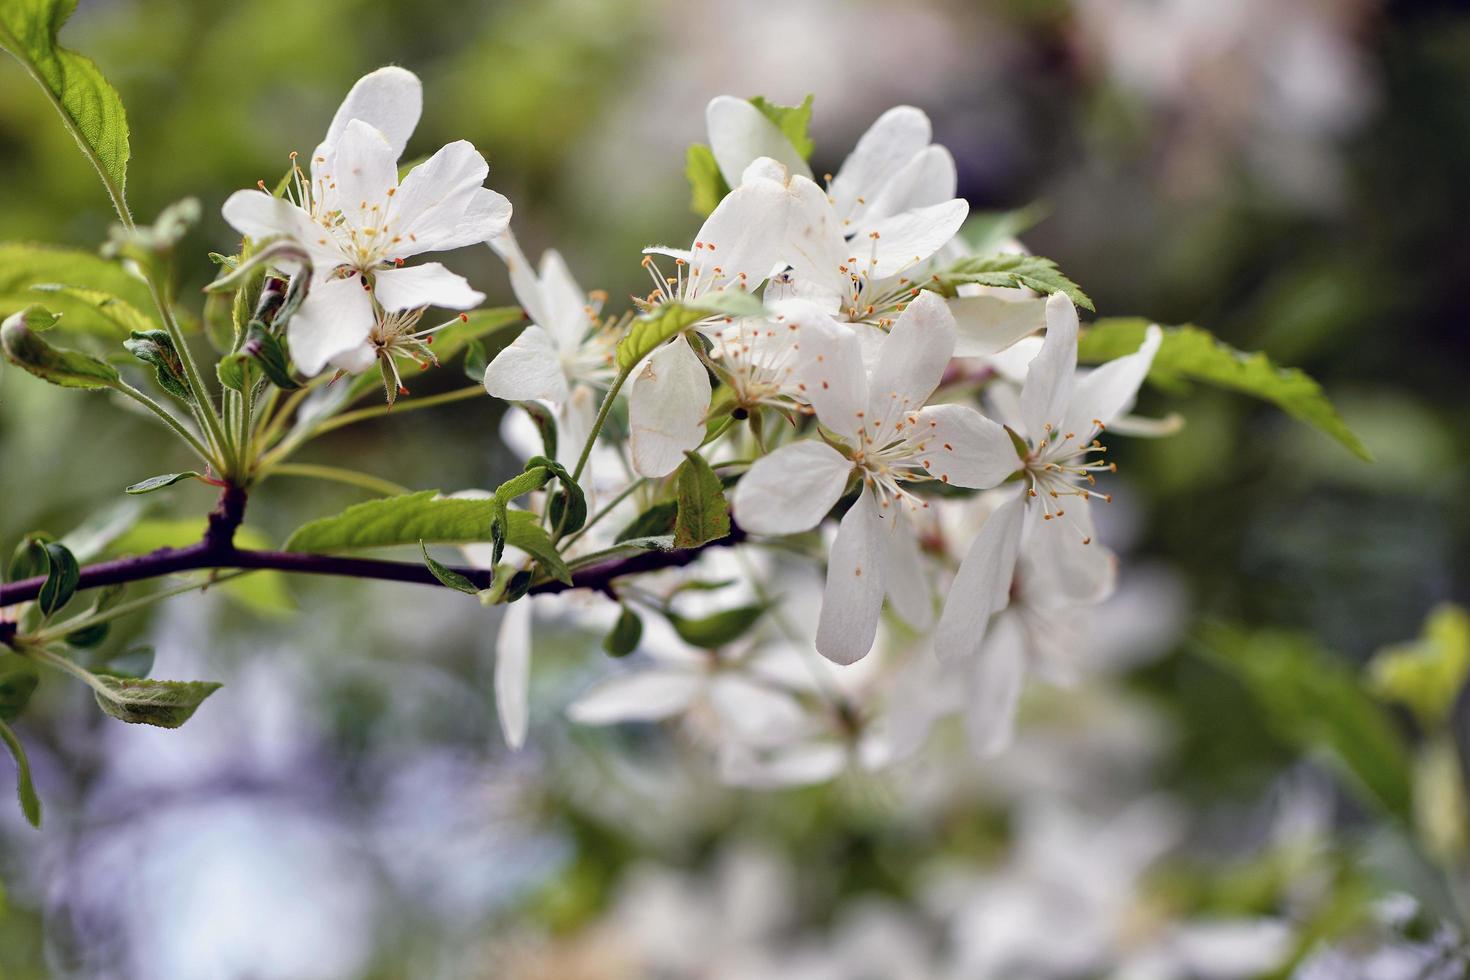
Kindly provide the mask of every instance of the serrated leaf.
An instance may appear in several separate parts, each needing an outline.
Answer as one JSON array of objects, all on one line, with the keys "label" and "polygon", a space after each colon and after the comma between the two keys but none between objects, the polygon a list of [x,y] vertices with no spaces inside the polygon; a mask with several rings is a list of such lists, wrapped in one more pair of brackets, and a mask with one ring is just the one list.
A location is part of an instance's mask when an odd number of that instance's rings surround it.
[{"label": "serrated leaf", "polygon": [[690,208],[701,219],[712,213],[730,190],[719,168],[711,148],[704,144],[691,144],[687,150],[685,173],[691,189]]},{"label": "serrated leaf", "polygon": [[171,729],[178,728],[190,719],[205,700],[223,685],[215,682],[195,682],[164,681],[141,678],[125,678],[103,675],[95,677],[97,684],[94,690],[98,704],[106,714],[121,721]]},{"label": "serrated leaf", "polygon": [[480,591],[470,580],[432,557],[428,552],[426,545],[421,540],[420,545],[425,564],[431,572],[442,585],[469,595],[478,595]]},{"label": "serrated leaf", "polygon": [[605,637],[602,645],[603,649],[609,656],[616,657],[626,656],[636,650],[643,634],[643,622],[636,612],[623,604],[619,617],[610,631]]},{"label": "serrated leaf", "polygon": [[29,823],[36,828],[40,828],[42,817],[42,810],[40,801],[33,784],[29,762],[23,747],[15,733],[4,721],[0,719],[0,740],[6,744],[17,766],[18,795],[22,811]]},{"label": "serrated leaf", "polygon": [[90,59],[57,44],[57,35],[76,7],[76,0],[8,0],[0,6],[0,46],[16,57],[47,94],[83,152],[94,165],[123,217],[128,162],[130,153],[126,115],[119,96]]},{"label": "serrated leaf", "polygon": [[1061,292],[1069,296],[1076,305],[1090,311],[1095,309],[1093,303],[1077,284],[1061,273],[1053,261],[1040,256],[1006,253],[966,257],[936,273],[925,286],[939,290],[946,296],[955,296],[957,286],[969,284],[1006,288],[1026,288],[1045,295]]},{"label": "serrated leaf", "polygon": [[121,381],[116,370],[96,357],[82,352],[53,347],[25,324],[23,311],[11,316],[0,329],[0,346],[9,360],[30,373],[57,386],[88,390],[104,389],[116,386]]},{"label": "serrated leaf", "polygon": [[678,501],[670,500],[653,504],[620,531],[614,539],[614,543],[623,543],[645,538],[668,536],[671,542],[678,511]]},{"label": "serrated leaf", "polygon": [[676,516],[674,534],[676,548],[691,548],[727,536],[730,532],[729,510],[720,478],[703,458],[696,453],[685,452],[686,460],[680,467],[676,476]]},{"label": "serrated leaf", "polygon": [[101,310],[89,297],[94,294],[112,297],[134,311],[150,308],[152,300],[146,284],[117,263],[106,260],[92,252],[26,243],[0,243],[0,319],[38,301],[37,286],[52,287],[65,283],[64,288],[47,294],[45,305],[64,317],[62,329],[75,333],[91,333],[110,338],[127,336],[135,327],[121,328],[115,319],[116,309]]},{"label": "serrated leaf", "polygon": [[[1345,424],[1317,382],[1300,370],[1276,367],[1264,353],[1244,353],[1217,340],[1207,331],[1191,325],[1164,328],[1162,342],[1147,379],[1153,384],[1177,391],[1196,381],[1247,394],[1271,402],[1286,413],[1332,437],[1361,459],[1371,460],[1371,453]],[[1079,341],[1078,362],[1100,363],[1138,350],[1150,321],[1135,318],[1101,319],[1088,328]]]},{"label": "serrated leaf", "polygon": [[684,330],[712,317],[761,316],[765,311],[759,299],[739,289],[732,288],[711,293],[692,301],[664,303],[633,321],[627,334],[617,345],[617,363],[620,370],[630,370],[647,355]]},{"label": "serrated leaf", "polygon": [[754,626],[767,609],[766,604],[754,604],[723,611],[709,616],[697,618],[687,618],[671,611],[665,614],[680,638],[696,648],[710,650],[729,644],[743,635]]},{"label": "serrated leaf", "polygon": [[368,501],[350,507],[338,515],[311,521],[294,532],[285,543],[286,551],[333,552],[424,543],[449,544],[468,543],[488,540],[493,507],[493,500],[441,497],[437,491],[430,490]]},{"label": "serrated leaf", "polygon": [[124,488],[124,492],[133,495],[145,494],[174,485],[188,479],[203,479],[203,475],[193,471],[157,475]]},{"label": "serrated leaf", "polygon": [[39,683],[39,673],[35,665],[29,660],[13,653],[0,652],[0,721],[11,721],[24,710]]},{"label": "serrated leaf", "polygon": [[1409,749],[1386,711],[1365,693],[1353,672],[1340,660],[1319,647],[1310,636],[1274,631],[1246,631],[1215,623],[1201,630],[1203,649],[1242,681],[1262,709],[1266,722],[1281,740],[1303,751],[1325,750],[1369,797],[1386,810],[1408,821],[1413,811]]},{"label": "serrated leaf", "polygon": [[809,131],[812,114],[813,96],[809,93],[799,106],[785,106],[773,103],[760,96],[751,97],[748,101],[764,115],[772,121],[797,151],[803,160],[810,160],[814,149],[814,143],[810,137]]}]

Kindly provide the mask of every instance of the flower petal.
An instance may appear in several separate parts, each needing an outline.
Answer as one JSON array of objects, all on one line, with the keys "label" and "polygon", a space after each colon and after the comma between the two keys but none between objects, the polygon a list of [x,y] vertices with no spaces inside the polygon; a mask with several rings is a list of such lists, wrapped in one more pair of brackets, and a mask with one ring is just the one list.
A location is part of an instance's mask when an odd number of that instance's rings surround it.
[{"label": "flower petal", "polygon": [[1040,351],[1029,365],[1020,400],[1025,436],[1035,443],[1042,441],[1047,435],[1046,426],[1060,427],[1063,423],[1073,388],[1077,353],[1078,317],[1072,301],[1064,293],[1056,292],[1048,299],[1046,308],[1047,332]]},{"label": "flower petal", "polygon": [[484,294],[472,289],[466,279],[452,272],[440,263],[426,263],[418,266],[382,269],[374,275],[374,293],[385,311],[394,312],[430,306],[452,309],[471,309],[484,301]]},{"label": "flower petal", "polygon": [[816,784],[832,779],[845,769],[848,761],[848,749],[836,742],[808,742],[800,743],[767,753],[758,754],[734,745],[724,745],[720,757],[720,778],[728,784],[766,789]]},{"label": "flower petal", "polygon": [[996,485],[1022,467],[1014,444],[1002,426],[968,405],[946,404],[924,408],[919,414],[919,425],[927,428],[924,451],[917,456],[933,478],[958,486],[985,490]]},{"label": "flower petal", "polygon": [[1162,341],[1162,332],[1158,326],[1150,326],[1138,351],[1106,363],[1077,379],[1063,429],[1075,432],[1095,432],[1100,425],[1106,425],[1133,406],[1140,386],[1147,375]]},{"label": "flower petal", "polygon": [[286,236],[304,248],[310,254],[317,275],[322,276],[346,261],[346,256],[324,229],[313,221],[308,213],[296,205],[260,190],[241,190],[232,194],[222,206],[222,215],[234,229],[258,242],[277,236]]},{"label": "flower petal", "polygon": [[604,725],[622,722],[643,722],[663,719],[685,711],[705,685],[705,679],[694,671],[657,668],[616,676],[603,680],[568,706],[566,715],[577,723],[590,725]]},{"label": "flower petal", "polygon": [[879,196],[887,182],[931,142],[932,130],[928,117],[919,109],[909,106],[897,106],[883,113],[859,140],[831,183],[831,195],[838,215],[856,222],[862,219],[865,205],[859,204],[859,197],[871,202]]},{"label": "flower petal", "polygon": [[346,354],[364,344],[377,321],[370,297],[358,276],[315,282],[300,308],[289,321],[287,332],[291,354],[297,368],[306,376],[315,376],[335,357]]},{"label": "flower petal", "polygon": [[852,471],[852,463],[831,447],[817,440],[806,440],[787,445],[756,461],[736,485],[732,506],[736,520],[746,531],[758,534],[789,534],[802,532],[816,526],[840,498]]},{"label": "flower petal", "polygon": [[892,517],[896,524],[885,536],[886,551],[884,580],[888,599],[894,612],[916,631],[925,632],[932,626],[934,619],[934,594],[929,582],[912,523],[901,511],[896,511]]},{"label": "flower petal", "polygon": [[957,336],[954,357],[977,357],[992,356],[1010,348],[1020,340],[1041,330],[1045,325],[1045,299],[1009,299],[988,295],[952,297],[947,303],[956,321]]},{"label": "flower petal", "polygon": [[851,664],[867,655],[873,645],[885,591],[884,575],[887,544],[883,537],[892,530],[893,522],[881,518],[873,494],[865,488],[843,518],[828,560],[828,570],[816,640],[817,651],[836,663]]},{"label": "flower petal", "polygon": [[531,628],[532,600],[528,599],[508,605],[504,612],[497,638],[494,682],[497,712],[504,737],[510,749],[519,749],[524,743],[528,725],[529,680],[532,632]]},{"label": "flower petal", "polygon": [[784,261],[792,226],[803,200],[799,192],[792,189],[804,178],[774,179],[770,176],[757,176],[774,167],[779,175],[782,168],[772,160],[762,158],[748,168],[752,175],[723,199],[698,232],[690,255],[686,295],[693,297],[715,289],[738,288],[753,291],[769,276],[776,265]]},{"label": "flower petal", "polygon": [[366,122],[355,119],[348,122],[341,135],[325,154],[325,162],[321,164],[324,182],[318,203],[318,213],[341,212],[347,229],[356,228],[364,235],[378,235],[382,209],[387,206],[398,185],[396,152],[381,132]]},{"label": "flower petal", "polygon": [[527,259],[512,232],[508,229],[489,239],[487,243],[503,261],[507,269],[514,295],[533,323],[544,325],[551,319],[548,306],[543,295],[540,281],[533,266]]},{"label": "flower petal", "polygon": [[799,352],[794,378],[798,395],[812,405],[823,425],[856,445],[868,402],[868,384],[859,339],[848,327],[834,322],[820,306],[804,300],[790,300],[779,303],[774,312],[777,321],[796,326]]},{"label": "flower petal", "polygon": [[1006,606],[1014,576],[1019,544],[1024,524],[1024,497],[1017,495],[990,514],[960,566],[945,602],[935,637],[936,651],[944,658],[974,655],[980,651],[992,615]]},{"label": "flower petal", "polygon": [[567,399],[568,385],[555,344],[549,334],[542,328],[534,324],[525,328],[513,342],[498,353],[486,369],[484,383],[488,394],[509,401],[540,399],[559,404]]},{"label": "flower petal", "polygon": [[954,320],[945,302],[938,294],[924,289],[911,301],[897,319],[882,347],[880,355],[869,381],[868,413],[870,427],[887,418],[889,432],[906,419],[905,413],[916,411],[922,407],[938,385],[952,356],[955,340]]},{"label": "flower petal", "polygon": [[503,232],[508,225],[511,209],[504,197],[481,186],[488,175],[488,166],[479,152],[467,141],[456,141],[443,147],[407,175],[393,200],[388,230],[395,244],[388,254],[390,258],[402,258],[428,251],[448,250],[491,239]]},{"label": "flower petal", "polygon": [[[853,237],[851,247],[870,279],[884,279],[914,268],[937,252],[953,239],[968,215],[968,204],[964,199],[956,198],[937,204],[905,211],[862,226]],[[871,260],[867,258],[871,246]]]},{"label": "flower petal", "polygon": [[1091,515],[1091,505],[1085,500],[1080,498],[1066,502],[1063,515],[1048,521],[1033,517],[1026,541],[1026,549],[1038,568],[1049,592],[1068,600],[1088,603],[1101,601],[1111,595],[1116,586],[1117,557],[1098,541]]},{"label": "flower petal", "polygon": [[422,107],[422,84],[412,72],[396,66],[387,66],[368,73],[355,83],[335,114],[318,155],[337,141],[351,120],[360,120],[379,130],[392,148],[395,160],[401,155],[420,118]]},{"label": "flower petal", "polygon": [[749,101],[729,96],[718,96],[710,101],[705,112],[710,145],[725,181],[733,188],[739,185],[745,170],[750,163],[760,157],[769,157],[784,165],[792,173],[811,177],[810,168],[790,142],[775,124]]},{"label": "flower petal", "polygon": [[747,745],[762,746],[777,746],[788,742],[802,733],[809,723],[809,716],[792,694],[777,690],[736,673],[716,674],[710,684],[708,693],[710,704],[721,720],[724,733]]},{"label": "flower petal", "polygon": [[543,253],[540,269],[540,284],[547,308],[547,321],[542,324],[551,334],[562,351],[574,351],[586,335],[591,324],[588,294],[578,285],[561,254],[552,248]]},{"label": "flower petal", "polygon": [[997,618],[988,640],[976,658],[971,675],[970,703],[964,720],[972,750],[981,757],[993,757],[1008,747],[1013,737],[1016,713],[1026,672],[1024,639],[1018,617],[1007,613]]},{"label": "flower petal", "polygon": [[711,387],[707,371],[682,337],[649,355],[633,380],[629,398],[630,442],[635,470],[642,476],[661,477],[674,471],[684,460],[684,452],[696,449],[705,437],[705,420],[711,399]]},{"label": "flower petal", "polygon": [[915,155],[885,184],[880,192],[869,202],[861,220],[868,224],[906,211],[944,203],[956,197],[957,177],[955,160],[944,146],[930,145]]}]

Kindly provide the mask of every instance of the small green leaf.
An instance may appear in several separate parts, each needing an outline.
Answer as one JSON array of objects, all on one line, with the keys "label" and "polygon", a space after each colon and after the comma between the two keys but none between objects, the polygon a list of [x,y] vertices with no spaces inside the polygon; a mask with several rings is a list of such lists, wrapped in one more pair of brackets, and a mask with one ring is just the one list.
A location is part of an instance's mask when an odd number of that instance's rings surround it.
[{"label": "small green leaf", "polygon": [[164,474],[141,481],[125,488],[124,492],[133,495],[145,494],[174,485],[188,479],[203,479],[203,475],[192,471]]},{"label": "small green leaf", "polygon": [[0,721],[11,721],[24,710],[39,683],[39,673],[35,665],[30,660],[12,653],[0,652]]},{"label": "small green leaf", "polygon": [[[1187,387],[1189,382],[1199,382],[1244,393],[1271,402],[1291,416],[1326,433],[1363,460],[1371,460],[1371,453],[1345,424],[1317,382],[1300,370],[1276,367],[1264,353],[1243,353],[1215,339],[1209,332],[1191,325],[1164,328],[1162,345],[1156,355],[1148,379],[1151,383],[1177,391]],[[1078,362],[1100,363],[1138,350],[1150,321],[1135,318],[1101,319],[1088,328],[1079,341]]]},{"label": "small green leaf", "polygon": [[145,333],[156,328],[153,320],[129,302],[103,290],[57,283],[39,283],[31,287],[34,291],[47,293],[53,303],[56,297],[69,297],[87,305],[124,333]]},{"label": "small green leaf", "polygon": [[676,480],[677,507],[674,533],[676,548],[691,548],[727,536],[730,532],[729,510],[720,478],[703,458],[696,453],[685,452],[686,462],[680,466]]},{"label": "small green leaf", "polygon": [[690,208],[701,219],[712,213],[730,190],[720,170],[710,147],[704,144],[691,144],[688,149],[686,157],[686,176],[690,184],[691,194]]},{"label": "small green leaf", "polygon": [[641,618],[629,607],[623,604],[619,617],[611,630],[604,639],[602,647],[609,656],[616,657],[626,656],[636,650],[643,634],[643,624]]},{"label": "small green leaf", "polygon": [[119,209],[120,216],[124,216],[127,167],[130,154],[128,128],[125,112],[119,96],[90,59],[57,44],[59,32],[76,7],[76,0],[9,0],[0,6],[0,46],[14,55],[46,92],[81,149],[95,167]]},{"label": "small green leaf", "polygon": [[554,414],[544,403],[532,401],[511,403],[526,412],[536,426],[542,440],[543,454],[546,458],[555,459],[558,446],[558,432]]},{"label": "small green leaf", "polygon": [[489,525],[490,538],[493,546],[492,563],[499,565],[506,542],[510,501],[524,494],[541,488],[551,479],[551,472],[545,467],[528,465],[522,473],[503,483],[496,490],[491,500],[491,515]]},{"label": "small green leaf", "polygon": [[252,323],[240,350],[221,359],[216,369],[221,383],[237,391],[242,391],[254,382],[246,368],[256,366],[272,384],[285,391],[297,390],[300,386],[291,376],[286,350],[280,339],[258,323]]},{"label": "small green leaf", "polygon": [[620,370],[628,371],[664,343],[695,324],[712,317],[761,316],[765,310],[759,299],[739,289],[733,288],[711,293],[689,302],[664,303],[633,321],[627,334],[617,345],[617,363]]},{"label": "small green leaf", "polygon": [[50,542],[43,545],[50,562],[47,576],[36,601],[43,614],[49,616],[63,608],[75,594],[80,580],[80,566],[70,550],[60,543]]},{"label": "small green leaf", "polygon": [[799,106],[785,106],[772,103],[760,96],[750,97],[749,102],[774,123],[797,151],[803,160],[810,160],[814,149],[814,143],[808,134],[812,116],[813,96],[808,94]]},{"label": "small green leaf", "polygon": [[1077,284],[1061,273],[1053,261],[1039,256],[1007,253],[997,253],[960,259],[948,268],[935,274],[925,287],[935,289],[947,296],[954,296],[958,286],[968,284],[1007,288],[1025,288],[1046,295],[1058,292],[1067,294],[1077,306],[1090,311],[1095,309],[1093,303]]},{"label": "small green leaf", "polygon": [[451,544],[487,541],[495,503],[489,499],[445,498],[429,490],[410,494],[367,501],[348,508],[340,514],[306,523],[290,536],[285,545],[286,550],[312,552],[335,552],[424,543]]},{"label": "small green leaf", "polygon": [[152,671],[155,659],[155,649],[150,646],[145,645],[130,648],[103,659],[94,670],[95,674],[124,678],[145,678]]},{"label": "small green leaf", "polygon": [[[52,290],[47,296],[45,305],[64,317],[64,330],[75,333],[91,333],[110,338],[125,337],[134,329],[150,329],[152,324],[121,326],[117,318],[123,308],[136,311],[149,307],[152,301],[147,285],[117,263],[105,260],[92,252],[26,243],[0,243],[0,319],[36,302],[36,287]],[[115,301],[100,307],[96,301],[97,296],[115,297]]]},{"label": "small green leaf", "polygon": [[101,360],[86,353],[53,347],[45,341],[26,324],[27,311],[22,311],[8,318],[0,328],[0,345],[8,359],[30,373],[60,387],[84,389],[103,389],[115,387],[120,381],[117,371]]},{"label": "small green leaf", "polygon": [[467,578],[430,556],[424,542],[420,541],[421,550],[426,564],[430,571],[441,584],[449,588],[471,595],[478,595],[480,590]]},{"label": "small green leaf", "polygon": [[470,338],[466,343],[465,357],[463,363],[464,374],[471,380],[477,382],[483,382],[489,363],[484,344],[477,338]]},{"label": "small green leaf", "polygon": [[100,645],[106,638],[110,632],[111,622],[100,622],[69,633],[64,637],[66,644],[74,648],[91,648]]},{"label": "small green leaf", "polygon": [[614,543],[625,543],[633,540],[653,537],[668,536],[672,539],[678,512],[678,502],[671,500],[653,504],[619,532],[615,538]]},{"label": "small green leaf", "polygon": [[162,330],[151,330],[144,332],[134,332],[122,345],[131,353],[140,360],[154,367],[158,384],[167,392],[177,398],[186,402],[192,399],[182,360],[168,333]]},{"label": "small green leaf", "polygon": [[552,528],[563,534],[575,533],[585,525],[588,515],[588,510],[584,492],[563,465],[545,456],[533,456],[526,463],[527,470],[539,467],[544,468],[556,477],[560,486],[559,490],[552,494],[548,502],[548,517]]},{"label": "small green leaf", "polygon": [[41,532],[33,532],[21,540],[14,550],[6,572],[6,578],[13,582],[48,575],[50,570],[50,557],[44,546],[53,540],[51,536]]},{"label": "small green leaf", "polygon": [[171,729],[180,727],[192,717],[200,705],[223,685],[213,682],[186,682],[114,677],[104,675],[94,677],[98,685],[93,689],[99,706],[109,716],[131,724],[142,724]]},{"label": "small green leaf", "polygon": [[687,618],[671,611],[665,614],[677,633],[684,641],[699,649],[715,649],[730,643],[742,636],[757,622],[767,609],[766,604],[754,604],[735,608],[700,618]]},{"label": "small green leaf", "polygon": [[569,586],[573,582],[571,573],[547,532],[538,521],[535,515],[524,511],[514,511],[509,514],[508,530],[505,542],[526,552],[536,559],[543,569],[555,579]]},{"label": "small green leaf", "polygon": [[1407,705],[1426,729],[1437,728],[1446,720],[1470,673],[1470,615],[1461,607],[1447,604],[1437,608],[1430,615],[1418,640],[1385,648],[1374,655],[1368,666],[1369,687],[1381,698]]},{"label": "small green leaf", "polygon": [[18,772],[18,795],[22,811],[30,824],[37,829],[41,826],[42,814],[41,804],[33,784],[29,762],[23,747],[15,733],[4,721],[0,719],[0,740],[6,744],[15,761]]}]

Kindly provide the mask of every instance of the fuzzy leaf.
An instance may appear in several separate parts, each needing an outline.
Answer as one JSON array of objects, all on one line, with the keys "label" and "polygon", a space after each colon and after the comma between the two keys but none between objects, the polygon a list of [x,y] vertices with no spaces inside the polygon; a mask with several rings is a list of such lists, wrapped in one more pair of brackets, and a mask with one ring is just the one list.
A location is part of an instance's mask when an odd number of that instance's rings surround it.
[{"label": "fuzzy leaf", "polygon": [[190,719],[201,704],[222,685],[215,682],[186,682],[117,677],[103,675],[95,677],[99,685],[94,690],[98,704],[107,715],[125,722],[173,729],[181,726]]},{"label": "fuzzy leaf", "polygon": [[155,369],[156,378],[160,386],[171,395],[186,402],[191,400],[190,388],[184,372],[183,362],[168,333],[162,330],[151,330],[144,332],[133,332],[123,346],[137,358]]},{"label": "fuzzy leaf", "polygon": [[196,472],[190,471],[176,473],[164,474],[146,479],[125,488],[124,492],[133,495],[145,494],[174,485],[188,479],[203,479],[202,475]]},{"label": "fuzzy leaf", "polygon": [[655,503],[637,517],[618,533],[614,543],[619,544],[654,537],[671,536],[675,528],[679,502],[670,500]]},{"label": "fuzzy leaf", "polygon": [[1045,295],[1063,291],[1077,306],[1090,311],[1095,309],[1093,303],[1077,284],[1061,273],[1053,261],[1039,256],[1007,253],[965,257],[934,275],[932,281],[923,285],[939,290],[946,296],[955,296],[957,286],[968,284],[1007,288],[1026,288]]},{"label": "fuzzy leaf", "polygon": [[47,294],[51,302],[61,296],[81,302],[122,331],[128,333],[144,333],[154,330],[156,325],[150,317],[127,301],[102,290],[56,283],[40,283],[31,287],[33,291]]},{"label": "fuzzy leaf", "polygon": [[680,466],[676,480],[677,508],[674,532],[676,548],[691,548],[727,536],[730,532],[729,510],[720,478],[703,458],[696,453],[685,452],[686,462]]},{"label": "fuzzy leaf", "polygon": [[431,572],[440,583],[449,588],[471,595],[478,595],[480,590],[467,578],[430,556],[426,545],[420,540],[420,546],[425,563]]},{"label": "fuzzy leaf", "polygon": [[450,544],[489,540],[493,501],[488,499],[443,498],[437,491],[429,490],[368,501],[350,507],[338,515],[314,520],[302,526],[289,537],[285,545],[286,551],[333,552],[425,543]]},{"label": "fuzzy leaf", "polygon": [[12,653],[0,652],[0,721],[11,721],[24,710],[39,682],[39,674],[35,665],[29,660]]},{"label": "fuzzy leaf", "polygon": [[41,804],[33,783],[28,759],[21,743],[13,731],[4,721],[0,721],[0,740],[5,743],[14,759],[18,770],[18,792],[21,808],[28,822],[35,828],[40,828],[42,815]]},{"label": "fuzzy leaf", "polygon": [[26,310],[11,316],[0,329],[0,344],[7,358],[26,371],[51,383],[62,387],[93,390],[114,387],[120,380],[117,371],[102,360],[82,352],[53,347],[32,330],[24,321]]}]

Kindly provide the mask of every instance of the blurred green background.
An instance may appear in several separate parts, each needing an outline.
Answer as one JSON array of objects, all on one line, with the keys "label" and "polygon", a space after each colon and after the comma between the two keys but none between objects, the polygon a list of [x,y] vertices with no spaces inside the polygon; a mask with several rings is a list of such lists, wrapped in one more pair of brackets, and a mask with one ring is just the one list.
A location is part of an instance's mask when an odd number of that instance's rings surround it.
[{"label": "blurred green background", "polygon": [[[717,4],[567,0],[521,3],[84,0],[63,39],[96,60],[129,107],[133,153],[128,194],[141,220],[182,196],[199,197],[207,217],[187,243],[186,291],[213,276],[204,254],[236,244],[217,209],[231,190],[278,178],[292,149],[309,151],[355,78],[386,62],[412,68],[425,82],[425,114],[408,156],[465,137],[484,153],[528,252],[556,244],[584,284],[621,298],[641,289],[640,247],[687,241],[697,227],[682,174],[684,146],[703,139],[703,104],[716,93],[815,100],[816,173],[834,169],[869,121],[892,103],[921,105],[959,162],[960,192],[979,211],[1046,202],[1050,215],[1024,239],[1083,285],[1102,313],[1195,324],[1317,377],[1378,459],[1369,466],[1266,406],[1219,393],[1147,394],[1143,410],[1185,414],[1180,435],[1119,445],[1121,514],[1106,531],[1133,562],[1162,568],[1185,589],[1189,617],[1303,631],[1355,671],[1379,647],[1413,637],[1437,602],[1466,598],[1470,564],[1470,341],[1462,300],[1470,259],[1470,12],[1453,2],[1041,0]],[[645,861],[701,870],[734,840],[758,839],[800,868],[801,916],[822,925],[848,894],[906,895],[912,869],[948,856],[981,858],[1005,847],[1008,809],[985,800],[987,765],[966,766],[974,795],[933,810],[873,784],[761,794],[719,788],[705,758],[657,733],[584,733],[557,719],[558,708],[596,673],[595,639],[557,634],[553,656],[538,656],[531,748],[515,756],[501,749],[488,687],[497,615],[433,593],[343,582],[289,582],[292,612],[260,616],[210,594],[129,626],[159,646],[160,672],[228,682],[186,733],[120,731],[61,683],[21,722],[51,814],[39,836],[0,807],[0,976],[510,976],[517,944],[581,934],[617,896],[626,869]],[[119,499],[121,487],[170,467],[174,452],[147,423],[101,398],[59,392],[10,369],[0,375],[0,542],[41,527],[59,534]],[[1122,684],[1170,729],[1139,789],[1186,799],[1205,834],[1260,806],[1300,756],[1235,679],[1192,651],[1187,629]],[[0,239],[94,247],[105,237],[111,214],[90,170],[18,65],[0,59]],[[488,400],[364,425],[322,441],[307,458],[349,464],[418,489],[491,487],[519,465],[497,439],[500,411]],[[280,480],[259,494],[248,522],[272,538],[359,498],[349,490]],[[500,305],[513,303],[501,266],[481,247],[446,259]],[[154,516],[194,517],[211,505],[206,488],[176,488]],[[422,379],[422,393],[460,385],[448,370]],[[570,959],[544,976],[579,976]]]}]

